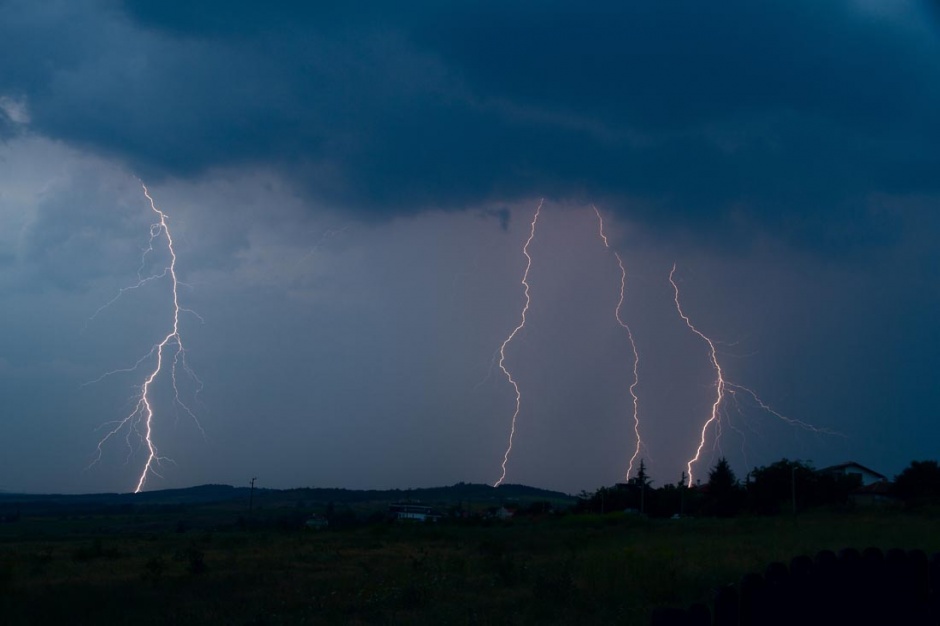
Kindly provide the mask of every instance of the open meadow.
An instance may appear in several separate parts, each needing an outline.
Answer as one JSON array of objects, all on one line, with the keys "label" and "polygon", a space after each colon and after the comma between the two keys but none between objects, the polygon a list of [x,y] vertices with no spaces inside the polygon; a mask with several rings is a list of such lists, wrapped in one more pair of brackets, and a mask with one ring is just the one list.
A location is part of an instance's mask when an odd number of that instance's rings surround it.
[{"label": "open meadow", "polygon": [[95,515],[23,517],[0,526],[0,622],[7,624],[332,624],[546,624],[597,623],[647,624],[653,607],[709,602],[714,590],[772,562],[827,549],[878,547],[940,551],[939,517],[935,511],[861,510],[770,517],[652,520],[630,515],[550,515],[502,522],[476,519],[432,523],[377,521],[316,530],[285,522],[299,516],[291,509],[264,509],[247,518],[233,505],[116,510]]}]

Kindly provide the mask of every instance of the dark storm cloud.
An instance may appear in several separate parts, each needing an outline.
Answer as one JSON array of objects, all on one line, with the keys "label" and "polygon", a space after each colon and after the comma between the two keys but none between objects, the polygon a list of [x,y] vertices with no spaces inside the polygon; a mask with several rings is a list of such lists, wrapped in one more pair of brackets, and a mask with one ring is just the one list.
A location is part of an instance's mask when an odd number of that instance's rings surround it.
[{"label": "dark storm cloud", "polygon": [[41,290],[51,287],[70,290],[87,289],[92,282],[113,272],[115,259],[132,258],[139,255],[146,246],[147,215],[113,200],[115,189],[104,184],[91,167],[81,168],[74,176],[51,185],[38,204],[34,218],[24,231],[21,259],[27,272],[22,288]]},{"label": "dark storm cloud", "polygon": [[916,30],[915,16],[890,17],[863,10],[860,3],[748,2],[595,3],[589,12],[561,2],[407,3],[371,3],[348,8],[232,2],[222,12],[202,3],[87,1],[46,5],[8,1],[0,5],[0,94],[27,100],[33,130],[124,159],[143,175],[195,176],[217,166],[264,164],[288,173],[311,194],[338,206],[384,215],[435,207],[460,208],[495,198],[508,201],[534,194],[607,203],[651,224],[699,228],[716,224],[734,233],[764,230],[809,246],[831,249],[892,239],[892,230],[866,208],[869,194],[926,194],[938,192],[940,124],[940,58],[936,31]]}]

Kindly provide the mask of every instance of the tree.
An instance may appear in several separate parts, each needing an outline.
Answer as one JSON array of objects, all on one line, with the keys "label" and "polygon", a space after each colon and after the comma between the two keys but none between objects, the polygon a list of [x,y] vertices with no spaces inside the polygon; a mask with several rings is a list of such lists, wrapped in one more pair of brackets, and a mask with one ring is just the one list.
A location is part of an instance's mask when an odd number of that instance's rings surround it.
[{"label": "tree", "polygon": [[708,489],[710,493],[719,494],[726,494],[731,492],[738,486],[738,482],[730,465],[725,457],[721,457],[713,468],[709,472]]},{"label": "tree", "polygon": [[742,502],[742,492],[737,479],[726,458],[722,457],[709,472],[709,480],[707,484],[706,510],[721,517],[727,517],[735,515],[740,509]]},{"label": "tree", "polygon": [[641,487],[646,487],[650,486],[652,482],[647,473],[645,466],[645,461],[641,459],[639,467],[634,477],[629,479],[628,484]]},{"label": "tree", "polygon": [[697,504],[695,501],[697,494],[688,488],[688,476],[683,472],[678,482],[674,484],[666,483],[662,487],[648,491],[646,501],[646,513],[652,517],[662,517],[683,516],[694,513]]},{"label": "tree", "polygon": [[633,489],[628,485],[621,484],[610,487],[601,487],[592,494],[582,491],[575,509],[580,512],[605,513],[622,511],[626,508],[633,508]]},{"label": "tree", "polygon": [[775,514],[792,508],[794,499],[798,510],[816,502],[813,496],[816,491],[817,476],[811,465],[798,461],[791,461],[785,458],[768,466],[754,469],[751,473],[751,479],[748,485],[747,493],[751,508],[757,513],[766,514]]},{"label": "tree", "polygon": [[646,471],[644,459],[641,459],[639,467],[634,478],[628,480],[628,484],[635,488],[639,493],[638,502],[639,506],[637,507],[641,513],[645,513],[646,509],[646,494],[647,488],[651,485],[652,481],[650,480]]},{"label": "tree", "polygon": [[929,460],[927,461],[914,461],[895,478],[893,488],[895,495],[909,503],[920,503],[940,500],[940,466],[937,461]]},{"label": "tree", "polygon": [[593,494],[583,490],[579,495],[576,510],[583,512],[606,513],[621,512],[627,509],[633,509],[644,512],[646,508],[646,498],[650,496],[649,487],[652,483],[646,471],[645,463],[641,460],[639,467],[635,475],[625,483],[619,483],[613,486],[599,488]]}]

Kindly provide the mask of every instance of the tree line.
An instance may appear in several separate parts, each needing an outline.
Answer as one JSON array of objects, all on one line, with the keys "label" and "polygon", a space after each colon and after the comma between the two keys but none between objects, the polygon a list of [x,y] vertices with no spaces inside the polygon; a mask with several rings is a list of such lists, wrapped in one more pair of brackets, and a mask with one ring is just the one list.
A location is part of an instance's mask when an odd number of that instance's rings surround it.
[{"label": "tree line", "polygon": [[[596,513],[631,512],[644,514],[651,517],[700,516],[730,517],[742,514],[773,515],[798,512],[817,507],[849,507],[852,503],[851,495],[862,487],[861,476],[816,471],[810,462],[782,459],[769,465],[755,468],[747,474],[743,482],[736,476],[727,460],[722,456],[709,471],[707,483],[690,486],[684,472],[678,482],[655,487],[642,460],[636,475],[626,482],[579,494],[575,511]],[[901,506],[914,507],[940,503],[940,467],[936,460],[913,462],[882,489],[885,500]]]}]

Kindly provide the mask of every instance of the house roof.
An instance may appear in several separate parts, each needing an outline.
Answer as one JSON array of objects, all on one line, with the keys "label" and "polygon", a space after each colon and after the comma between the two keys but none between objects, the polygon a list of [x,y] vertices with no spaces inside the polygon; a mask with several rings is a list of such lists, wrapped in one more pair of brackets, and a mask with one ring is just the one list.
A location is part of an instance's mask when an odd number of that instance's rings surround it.
[{"label": "house roof", "polygon": [[875,482],[869,485],[860,487],[853,491],[851,495],[866,495],[889,496],[891,495],[891,484],[887,481],[878,481],[880,482]]},{"label": "house roof", "polygon": [[847,469],[853,468],[864,472],[883,480],[887,480],[887,477],[877,472],[854,461],[850,461],[820,469],[818,473],[828,473],[843,472]]}]

